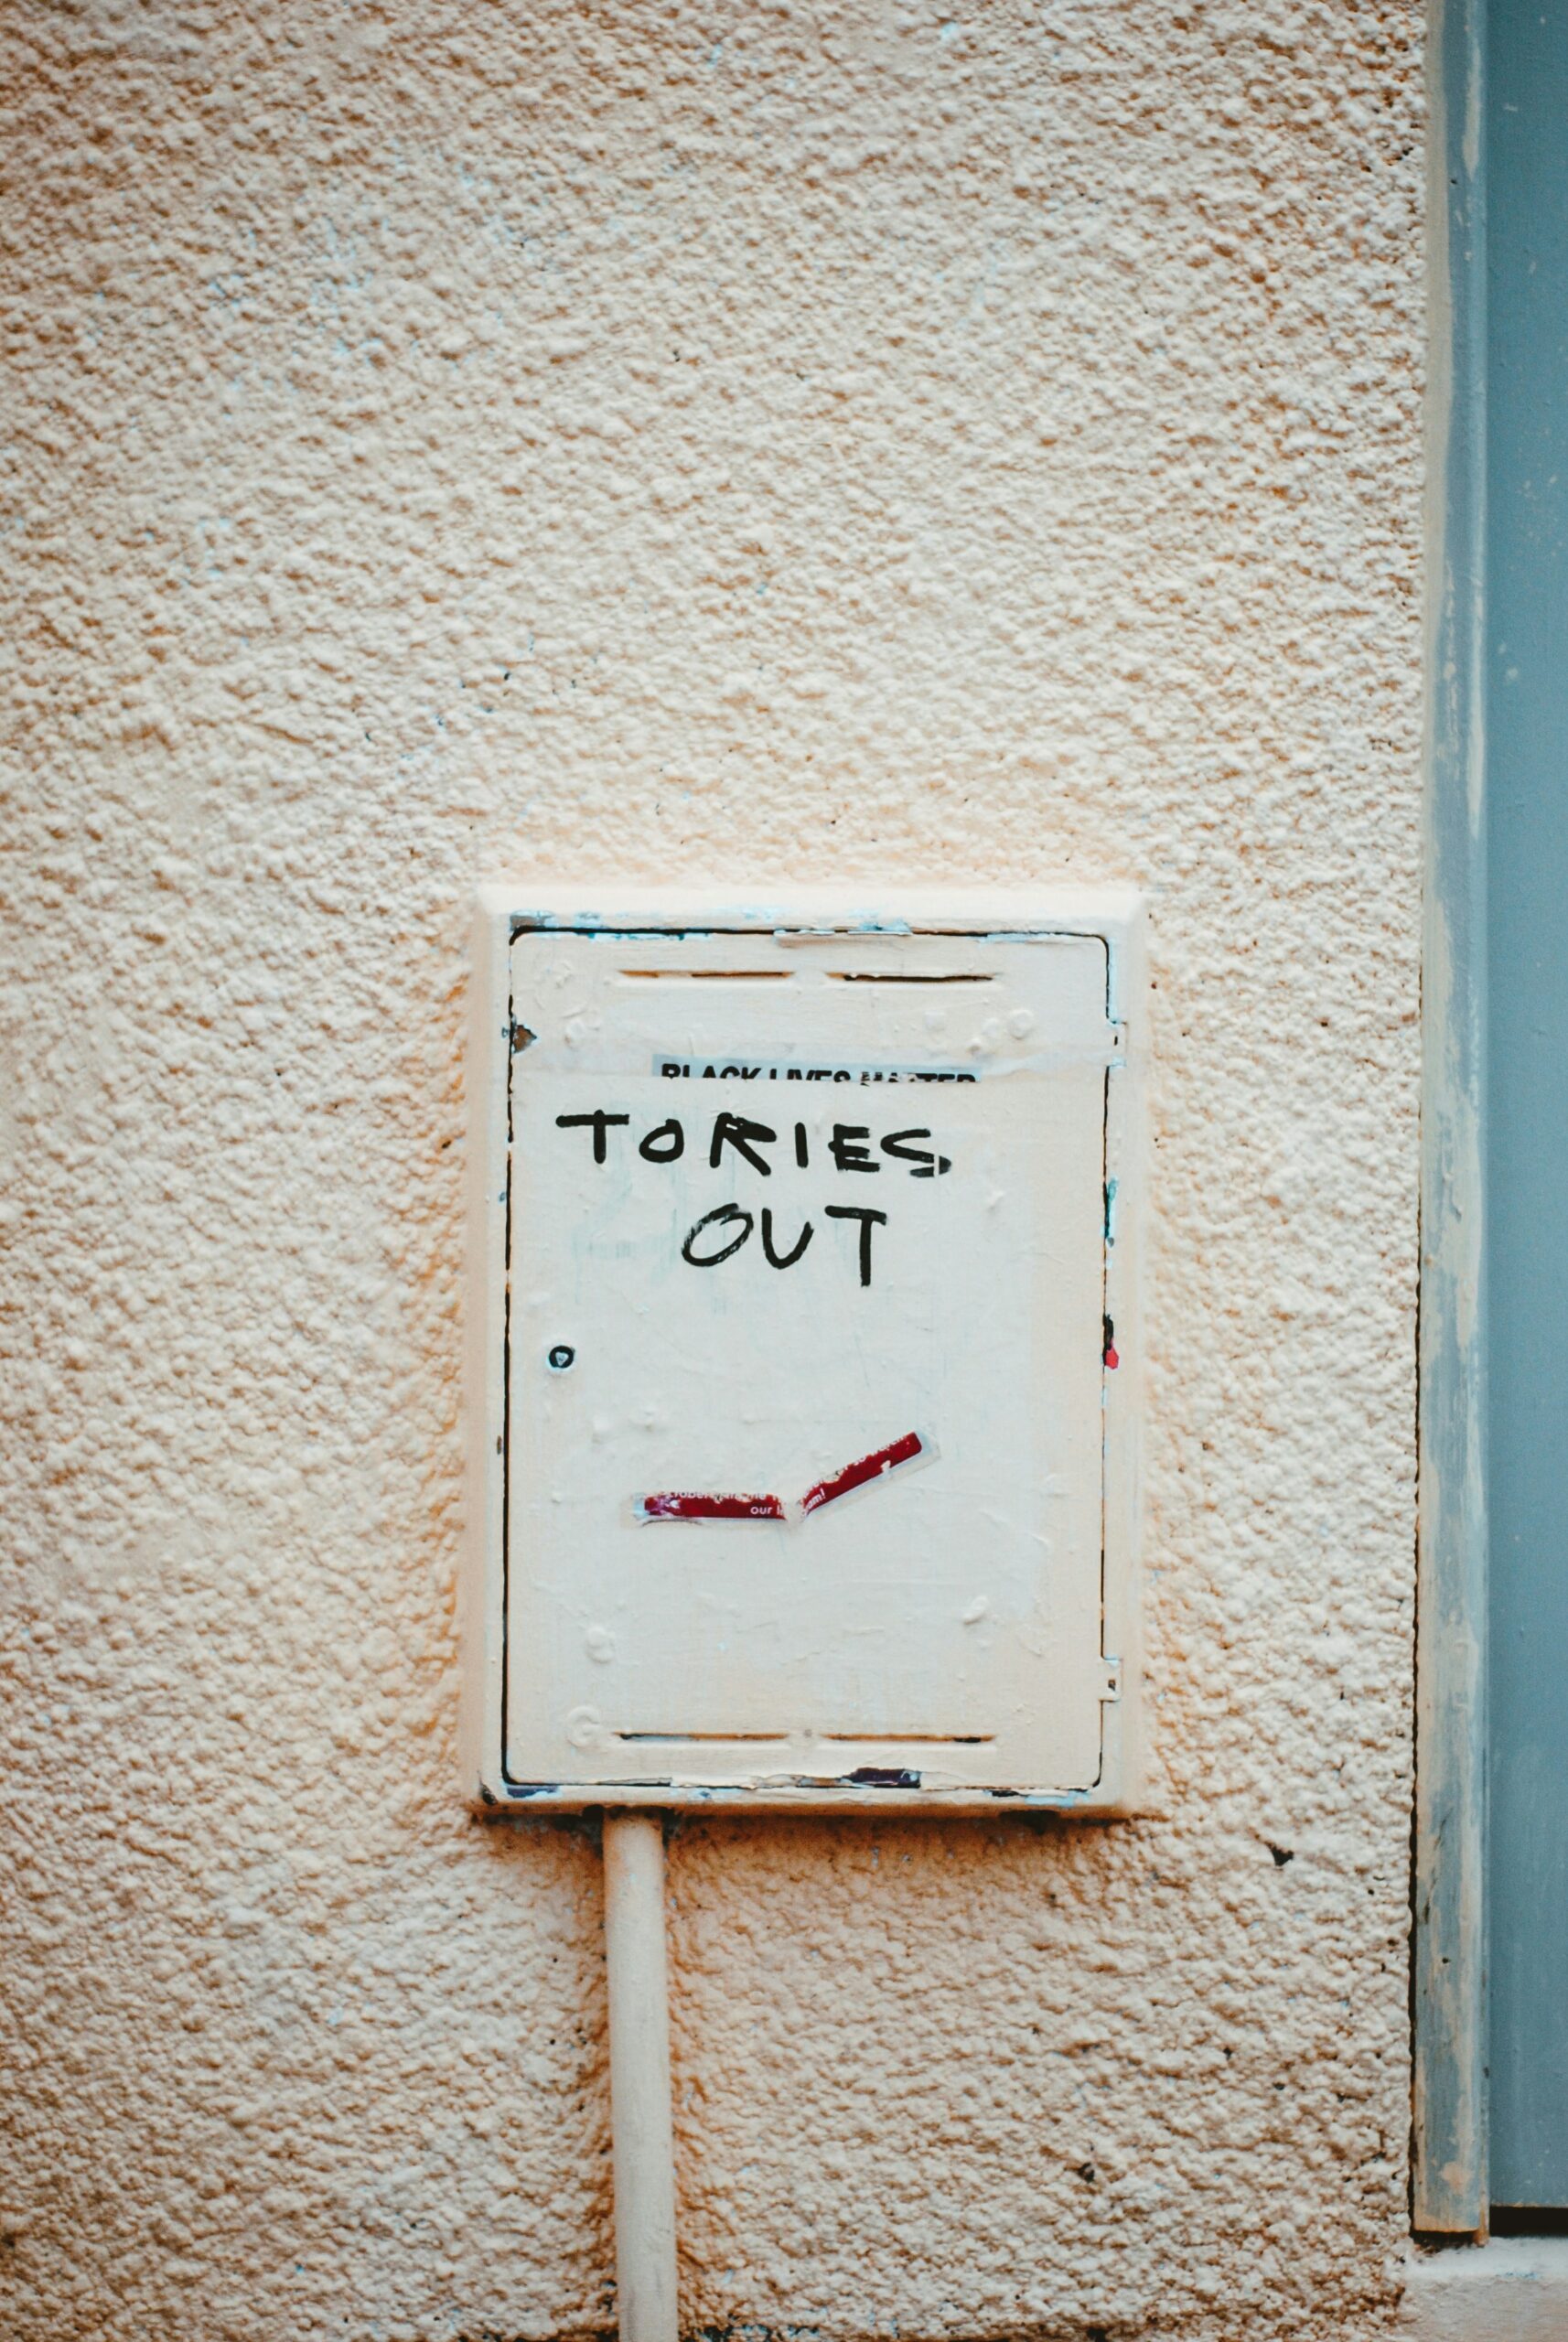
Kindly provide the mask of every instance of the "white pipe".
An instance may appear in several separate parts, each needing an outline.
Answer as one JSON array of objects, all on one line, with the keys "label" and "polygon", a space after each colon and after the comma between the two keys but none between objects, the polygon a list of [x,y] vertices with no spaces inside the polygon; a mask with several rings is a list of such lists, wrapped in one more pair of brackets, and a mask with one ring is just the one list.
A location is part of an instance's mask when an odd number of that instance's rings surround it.
[{"label": "white pipe", "polygon": [[656,1812],[624,1810],[606,1813],[603,1831],[606,1949],[607,1973],[619,2342],[678,2342],[675,2208],[661,1816]]}]

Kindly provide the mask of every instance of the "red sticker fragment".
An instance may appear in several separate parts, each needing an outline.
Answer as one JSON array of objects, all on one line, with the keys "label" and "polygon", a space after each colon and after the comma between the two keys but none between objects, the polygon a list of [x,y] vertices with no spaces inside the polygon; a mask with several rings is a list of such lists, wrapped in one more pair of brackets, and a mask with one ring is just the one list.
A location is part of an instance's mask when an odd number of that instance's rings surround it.
[{"label": "red sticker fragment", "polygon": [[911,1432],[844,1466],[841,1471],[814,1484],[800,1502],[787,1504],[772,1494],[665,1491],[634,1499],[632,1511],[637,1520],[801,1521],[816,1510],[877,1480],[899,1466],[936,1453],[933,1444],[918,1432]]},{"label": "red sticker fragment", "polygon": [[899,1465],[911,1461],[925,1452],[925,1443],[918,1433],[912,1432],[848,1465],[836,1475],[814,1484],[802,1499],[801,1512],[808,1516],[827,1504],[878,1478]]},{"label": "red sticker fragment", "polygon": [[786,1518],[784,1505],[773,1495],[733,1494],[710,1494],[671,1491],[650,1494],[635,1500],[634,1512],[640,1520],[781,1520]]}]

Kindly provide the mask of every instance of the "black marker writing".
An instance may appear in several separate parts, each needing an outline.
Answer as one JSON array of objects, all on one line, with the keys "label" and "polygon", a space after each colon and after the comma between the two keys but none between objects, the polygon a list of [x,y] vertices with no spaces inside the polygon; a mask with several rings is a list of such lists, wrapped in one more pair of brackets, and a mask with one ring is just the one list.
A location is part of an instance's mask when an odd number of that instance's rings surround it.
[{"label": "black marker writing", "polygon": [[757,1152],[751,1141],[772,1143],[778,1138],[776,1131],[757,1122],[725,1112],[715,1118],[709,1159],[712,1168],[719,1167],[724,1147],[730,1144],[755,1168],[765,1176],[770,1176],[771,1166]]},{"label": "black marker writing", "polygon": [[859,1281],[862,1288],[871,1285],[872,1249],[872,1227],[876,1224],[886,1225],[887,1214],[882,1211],[865,1208],[829,1206],[824,1207],[826,1216],[845,1220],[857,1220],[860,1224],[859,1251]]},{"label": "black marker writing", "polygon": [[592,1127],[594,1134],[594,1161],[602,1166],[607,1160],[607,1131],[609,1126],[628,1124],[630,1117],[627,1114],[607,1112],[598,1109],[591,1113],[565,1114],[556,1116],[557,1126],[562,1128]]},{"label": "black marker writing", "polygon": [[644,1159],[655,1162],[671,1162],[679,1159],[684,1150],[684,1136],[682,1124],[677,1119],[671,1118],[647,1133],[639,1145],[639,1153]]},{"label": "black marker writing", "polygon": [[[952,1166],[950,1158],[916,1142],[931,1140],[931,1130],[923,1126],[899,1130],[873,1140],[869,1126],[833,1123],[826,1144],[835,1171],[847,1175],[877,1173],[885,1167],[872,1149],[875,1147],[892,1162],[908,1165],[909,1176],[927,1179],[947,1174]],[[740,1114],[722,1111],[714,1117],[708,1151],[710,1167],[724,1168],[726,1148],[740,1155],[751,1168],[767,1177],[775,1167],[759,1149],[776,1144],[779,1134],[775,1128]],[[682,1121],[671,1115],[646,1131],[637,1145],[639,1157],[650,1163],[671,1164],[682,1158],[687,1145]],[[556,1116],[556,1124],[563,1129],[582,1128],[592,1131],[594,1161],[602,1166],[607,1159],[607,1130],[630,1123],[629,1114],[601,1110]],[[792,1125],[794,1162],[801,1170],[811,1167],[810,1125],[799,1120]]]},{"label": "black marker writing", "polygon": [[[736,1204],[732,1203],[715,1209],[702,1217],[690,1230],[682,1247],[682,1258],[693,1265],[706,1268],[716,1266],[738,1251],[747,1241],[755,1224],[753,1216]],[[693,1248],[704,1230],[719,1228],[736,1221],[743,1223],[739,1232],[718,1251],[698,1254]]]},{"label": "black marker writing", "polygon": [[868,1126],[851,1126],[834,1123],[829,1147],[836,1167],[841,1171],[878,1173],[882,1166],[873,1159],[864,1143],[870,1135]]},{"label": "black marker writing", "polygon": [[[754,1215],[733,1201],[712,1209],[693,1224],[682,1245],[682,1257],[692,1266],[713,1269],[735,1256],[747,1242],[757,1224]],[[825,1206],[826,1217],[859,1222],[858,1254],[859,1284],[864,1288],[872,1284],[872,1228],[887,1223],[887,1214],[873,1209]],[[785,1252],[777,1248],[772,1210],[765,1206],[761,1212],[761,1239],[764,1254],[770,1267],[781,1271],[796,1265],[806,1252],[815,1233],[812,1222],[805,1220],[793,1245]],[[736,1232],[721,1242],[718,1236],[733,1228]]]},{"label": "black marker writing", "polygon": [[918,1166],[913,1170],[911,1176],[928,1178],[947,1173],[950,1168],[950,1159],[924,1149],[905,1144],[907,1141],[931,1138],[929,1128],[904,1130],[886,1136],[880,1142],[883,1152],[890,1156],[908,1161]]},{"label": "black marker writing", "polygon": [[780,1270],[792,1266],[802,1257],[814,1234],[812,1223],[807,1220],[803,1223],[800,1234],[792,1249],[782,1255],[776,1251],[773,1239],[773,1216],[770,1209],[764,1207],[761,1212],[760,1231],[764,1253],[771,1267]]}]

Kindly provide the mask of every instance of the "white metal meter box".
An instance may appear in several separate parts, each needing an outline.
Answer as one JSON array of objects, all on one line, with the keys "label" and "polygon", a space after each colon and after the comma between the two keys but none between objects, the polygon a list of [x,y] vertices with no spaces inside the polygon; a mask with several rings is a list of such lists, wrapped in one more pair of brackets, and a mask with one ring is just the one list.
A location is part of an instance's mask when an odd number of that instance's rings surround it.
[{"label": "white metal meter box", "polygon": [[1135,898],[1116,894],[854,906],[816,898],[737,908],[648,897],[584,909],[493,886],[481,894],[470,1096],[475,1244],[470,1282],[469,1782],[484,1802],[529,1810],[612,1803],[1125,1810],[1134,1792],[1140,930]]}]

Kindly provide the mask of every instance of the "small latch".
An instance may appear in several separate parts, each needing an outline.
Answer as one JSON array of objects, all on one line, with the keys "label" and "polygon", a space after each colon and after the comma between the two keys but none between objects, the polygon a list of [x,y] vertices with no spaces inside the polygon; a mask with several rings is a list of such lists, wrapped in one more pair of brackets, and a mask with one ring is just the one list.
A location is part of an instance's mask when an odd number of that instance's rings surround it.
[{"label": "small latch", "polygon": [[1102,1673],[1100,1697],[1103,1703],[1112,1703],[1119,1702],[1122,1696],[1122,1668],[1119,1659],[1105,1656],[1101,1662]]}]

